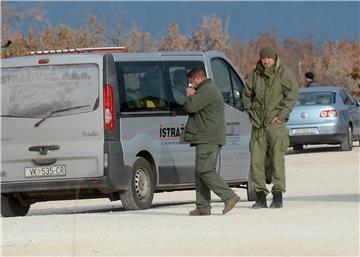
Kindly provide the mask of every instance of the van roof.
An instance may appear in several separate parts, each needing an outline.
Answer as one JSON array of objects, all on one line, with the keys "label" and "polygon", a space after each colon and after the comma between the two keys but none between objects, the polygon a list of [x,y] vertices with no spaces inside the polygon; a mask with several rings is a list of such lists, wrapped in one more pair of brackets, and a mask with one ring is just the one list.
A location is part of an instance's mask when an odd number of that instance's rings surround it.
[{"label": "van roof", "polygon": [[220,56],[225,57],[225,56],[222,52],[215,50],[211,50],[209,51],[165,51],[143,52],[121,53],[116,53],[115,52],[114,57],[116,61],[127,61],[136,60],[136,61],[140,60],[144,61],[157,60],[162,58],[163,57],[169,57],[202,56],[206,56],[210,57],[215,56]]},{"label": "van roof", "polygon": [[146,52],[119,52],[109,50],[105,52],[103,51],[79,52],[57,53],[53,54],[49,53],[36,54],[24,56],[19,56],[7,58],[2,58],[1,63],[3,67],[33,66],[38,64],[39,58],[43,59],[47,59],[51,60],[53,64],[60,64],[63,62],[69,63],[73,62],[80,63],[84,63],[96,60],[100,61],[102,57],[106,54],[112,54],[115,61],[156,61],[160,60],[164,57],[173,57],[173,60],[177,60],[177,57],[182,57],[201,56],[210,59],[213,57],[221,57],[228,60],[226,56],[221,52],[216,50],[204,51],[168,51]]}]

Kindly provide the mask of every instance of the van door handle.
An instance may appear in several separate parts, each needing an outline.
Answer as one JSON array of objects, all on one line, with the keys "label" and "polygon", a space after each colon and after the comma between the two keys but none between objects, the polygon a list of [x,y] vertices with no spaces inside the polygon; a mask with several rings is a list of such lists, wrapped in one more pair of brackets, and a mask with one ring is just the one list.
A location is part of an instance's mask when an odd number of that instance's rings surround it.
[{"label": "van door handle", "polygon": [[39,155],[47,155],[47,153],[49,150],[52,151],[60,149],[60,146],[58,145],[40,145],[36,146],[32,146],[27,149],[30,151],[37,151],[41,154]]}]

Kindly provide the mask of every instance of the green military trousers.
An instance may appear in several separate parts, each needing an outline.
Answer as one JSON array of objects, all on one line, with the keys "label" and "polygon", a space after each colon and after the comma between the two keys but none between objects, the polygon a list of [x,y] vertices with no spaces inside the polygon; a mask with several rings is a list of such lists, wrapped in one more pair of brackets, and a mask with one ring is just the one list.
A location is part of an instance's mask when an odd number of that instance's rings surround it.
[{"label": "green military trousers", "polygon": [[252,127],[252,131],[250,143],[251,161],[252,180],[254,184],[256,192],[262,191],[266,194],[270,193],[266,187],[266,170],[265,172],[267,154],[270,159],[267,163],[271,165],[272,181],[273,186],[271,192],[277,191],[286,192],[285,162],[284,153],[289,145],[288,131],[285,124],[272,124],[264,128],[258,128]]},{"label": "green military trousers", "polygon": [[223,179],[216,171],[216,166],[218,154],[222,146],[210,144],[198,144],[195,146],[196,150],[195,171],[196,207],[201,210],[207,211],[211,209],[210,203],[211,199],[211,194],[210,190],[212,191],[224,201],[224,202],[235,196],[234,192]]}]

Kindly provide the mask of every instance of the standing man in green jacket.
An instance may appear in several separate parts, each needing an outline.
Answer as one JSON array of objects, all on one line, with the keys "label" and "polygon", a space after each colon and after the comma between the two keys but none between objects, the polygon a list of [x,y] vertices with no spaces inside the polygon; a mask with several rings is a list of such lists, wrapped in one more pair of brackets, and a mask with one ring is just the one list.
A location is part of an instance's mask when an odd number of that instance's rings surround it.
[{"label": "standing man in green jacket", "polygon": [[248,113],[252,124],[252,130],[250,142],[251,162],[252,180],[255,186],[257,199],[252,208],[267,208],[266,196],[269,192],[266,186],[265,166],[267,150],[272,173],[272,188],[273,200],[270,206],[272,208],[282,208],[283,204],[282,195],[286,190],[285,165],[284,153],[289,145],[288,131],[285,124],[296,102],[298,95],[298,86],[293,74],[285,65],[281,64],[280,59],[274,49],[269,47],[265,47],[260,50],[260,59],[246,84],[243,92],[243,96],[245,109]]},{"label": "standing man in green jacket", "polygon": [[225,143],[225,129],[224,106],[223,98],[219,90],[210,79],[207,79],[205,71],[201,68],[195,68],[188,73],[188,79],[191,87],[186,88],[186,98],[184,106],[189,114],[188,121],[182,134],[181,133],[180,143],[190,143],[191,146],[195,146],[196,153],[195,168],[196,207],[196,208],[188,213],[192,216],[211,215],[210,208],[211,190],[223,200],[225,204],[222,214],[225,214],[234,208],[236,204],[240,199],[216,171],[217,158],[221,148]]}]

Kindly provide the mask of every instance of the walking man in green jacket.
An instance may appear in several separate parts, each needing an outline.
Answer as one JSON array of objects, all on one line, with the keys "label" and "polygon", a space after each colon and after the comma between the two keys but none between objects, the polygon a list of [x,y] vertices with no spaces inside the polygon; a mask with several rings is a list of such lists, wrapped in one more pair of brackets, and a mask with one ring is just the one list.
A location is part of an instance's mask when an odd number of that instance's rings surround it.
[{"label": "walking man in green jacket", "polygon": [[286,190],[285,167],[284,153],[289,145],[288,131],[285,124],[296,102],[298,95],[298,86],[293,74],[285,65],[281,64],[280,59],[274,49],[269,47],[265,47],[260,50],[260,59],[245,86],[243,93],[244,105],[252,124],[252,130],[250,142],[252,180],[255,186],[257,199],[252,208],[267,208],[266,196],[269,192],[266,186],[266,178],[265,167],[267,151],[272,173],[272,188],[273,200],[270,206],[272,208],[282,208],[283,204],[282,195]]},{"label": "walking man in green jacket", "polygon": [[225,129],[224,106],[223,98],[219,90],[210,79],[207,79],[205,71],[200,68],[196,68],[188,73],[188,79],[192,86],[186,89],[186,98],[184,106],[189,114],[189,119],[181,136],[180,143],[190,143],[191,146],[195,146],[196,153],[195,168],[196,207],[196,208],[188,213],[192,216],[207,215],[211,214],[210,210],[211,190],[223,200],[225,204],[223,211],[223,215],[233,209],[236,204],[240,199],[216,171],[216,166],[218,154],[222,146],[225,145]]}]

